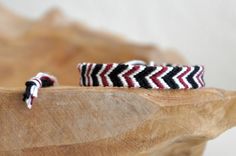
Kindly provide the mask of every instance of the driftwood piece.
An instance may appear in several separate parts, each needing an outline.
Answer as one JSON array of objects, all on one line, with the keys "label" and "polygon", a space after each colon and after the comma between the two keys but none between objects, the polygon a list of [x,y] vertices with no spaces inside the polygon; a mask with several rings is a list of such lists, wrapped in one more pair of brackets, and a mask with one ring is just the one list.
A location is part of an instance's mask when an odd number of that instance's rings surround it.
[{"label": "driftwood piece", "polygon": [[[159,49],[155,46],[134,44],[109,34],[92,31],[78,23],[73,22],[69,22],[57,11],[51,11],[38,21],[28,21],[30,20],[20,18],[16,21],[16,17],[5,10],[0,10],[0,21],[3,21],[4,25],[0,25],[0,32],[3,31],[2,40],[0,40],[0,73],[6,73],[1,75],[0,82],[1,86],[9,87],[10,86],[22,86],[24,81],[35,74],[39,71],[46,71],[52,73],[58,78],[61,85],[78,85],[78,72],[76,69],[76,64],[83,62],[95,62],[99,63],[120,62],[125,62],[134,59],[140,59],[146,61],[154,60],[161,63],[166,62],[170,62],[181,63],[182,59],[167,57],[166,59],[167,54],[161,53]],[[16,25],[20,28],[16,29],[10,25]],[[6,26],[9,29],[6,31]]]},{"label": "driftwood piece", "polygon": [[37,100],[33,109],[29,111],[20,100],[22,93],[22,89],[12,90],[2,90],[0,93],[0,101],[3,102],[0,106],[1,111],[0,116],[1,125],[0,154],[46,155],[108,155],[201,155],[202,151],[201,147],[206,141],[215,137],[236,124],[235,116],[236,112],[236,92],[227,92],[222,90],[210,89],[204,89],[185,91],[163,91],[140,89],[103,88],[69,87],[45,89],[40,92],[40,96]]},{"label": "driftwood piece", "polygon": [[[142,45],[129,42],[119,37],[104,33],[93,31],[78,23],[70,21],[55,9],[39,20],[33,21],[13,14],[0,6],[0,24],[0,40],[0,83],[1,87],[0,92],[0,155],[99,155],[128,155],[132,156],[161,155],[165,156],[174,155],[185,155],[198,156],[202,155],[206,142],[232,127],[236,125],[236,93],[217,89],[207,89],[176,91],[114,88],[60,87],[40,90],[39,98],[35,102],[32,110],[28,110],[21,101],[24,82],[39,71],[47,71],[59,78],[60,85],[71,85],[78,86],[79,79],[76,65],[80,62],[122,62],[134,59],[141,59],[145,61],[153,60],[157,62],[180,63],[185,63],[181,56],[173,52],[166,53],[156,46]],[[18,86],[22,88],[13,89]]]}]

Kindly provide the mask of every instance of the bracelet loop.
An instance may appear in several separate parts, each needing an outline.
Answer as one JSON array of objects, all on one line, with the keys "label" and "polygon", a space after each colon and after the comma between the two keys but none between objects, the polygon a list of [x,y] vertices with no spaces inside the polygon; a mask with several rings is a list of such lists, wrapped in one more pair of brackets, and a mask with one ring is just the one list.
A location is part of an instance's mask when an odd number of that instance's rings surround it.
[{"label": "bracelet loop", "polygon": [[205,83],[203,78],[204,72],[204,67],[200,65],[191,66],[179,65],[156,65],[152,62],[147,66],[143,61],[135,60],[120,64],[115,63],[109,64],[84,63],[77,65],[81,75],[81,86],[102,86],[107,87],[105,86],[118,87],[126,87],[131,88],[129,87],[152,89],[194,89],[204,87]]}]

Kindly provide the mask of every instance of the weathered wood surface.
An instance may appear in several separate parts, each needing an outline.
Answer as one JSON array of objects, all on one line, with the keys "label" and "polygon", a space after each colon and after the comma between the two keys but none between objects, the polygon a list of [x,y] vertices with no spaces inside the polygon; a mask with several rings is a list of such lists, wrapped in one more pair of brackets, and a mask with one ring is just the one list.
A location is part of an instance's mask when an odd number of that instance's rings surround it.
[{"label": "weathered wood surface", "polygon": [[22,92],[22,89],[10,90],[2,90],[0,93],[0,121],[1,125],[0,154],[48,155],[107,155],[151,155],[155,152],[155,155],[200,155],[196,149],[210,139],[215,137],[236,124],[236,92],[227,92],[222,90],[210,89],[203,89],[187,91],[163,91],[140,89],[105,88],[67,87],[44,89],[40,92],[39,98],[35,101],[33,109],[29,111],[20,100]]},{"label": "weathered wood surface", "polygon": [[[21,101],[24,82],[30,77],[41,71],[49,72],[57,77],[61,85],[71,85],[78,86],[79,79],[76,67],[78,62],[123,62],[132,59],[141,59],[147,61],[153,60],[157,62],[184,63],[185,61],[176,53],[166,52],[155,46],[137,44],[129,42],[119,37],[104,33],[93,31],[78,23],[70,21],[55,9],[39,20],[34,21],[15,15],[0,6],[0,24],[0,40],[0,86],[5,88],[0,88],[0,155],[97,155],[127,155],[131,156],[136,155],[140,156],[153,155],[165,156],[174,155],[184,155],[201,156],[206,142],[215,137],[236,124],[236,93],[215,89],[207,89],[176,91],[163,91],[139,89],[109,88],[64,87],[44,89],[40,90],[40,94],[34,105],[32,110],[28,110]],[[19,85],[20,89],[13,89]]]}]

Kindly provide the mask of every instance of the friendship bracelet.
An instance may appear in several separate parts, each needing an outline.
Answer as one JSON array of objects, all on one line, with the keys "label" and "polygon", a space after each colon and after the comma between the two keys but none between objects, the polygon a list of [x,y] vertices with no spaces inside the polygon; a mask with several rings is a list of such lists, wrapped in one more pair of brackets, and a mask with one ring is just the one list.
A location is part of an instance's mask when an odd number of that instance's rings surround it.
[{"label": "friendship bracelet", "polygon": [[194,89],[204,87],[205,83],[203,78],[204,72],[204,67],[200,65],[191,66],[165,65],[156,65],[153,63],[148,64],[150,65],[146,65],[141,61],[132,61],[127,63],[119,64],[116,63],[108,64],[83,63],[78,65],[78,69],[80,72],[81,78],[80,82],[82,86],[102,86],[107,87],[105,86],[116,87],[126,87],[130,88],[132,87],[136,88],[157,89]]},{"label": "friendship bracelet", "polygon": [[[150,64],[145,64],[145,62],[135,60],[120,64],[116,63],[108,64],[84,63],[78,65],[78,69],[80,72],[80,82],[82,86],[102,86],[119,87],[155,89],[194,89],[204,87],[205,83],[203,78],[204,72],[204,67],[200,65],[191,66],[179,65],[157,65],[153,62],[148,63]],[[54,76],[43,73],[39,73],[24,84],[27,86],[23,95],[23,100],[26,104],[30,110],[32,108],[33,100],[38,97],[38,92],[40,88],[45,87],[53,86],[57,80]]]},{"label": "friendship bracelet", "polygon": [[49,75],[45,73],[39,73],[34,77],[30,79],[30,80],[25,83],[26,87],[25,92],[23,95],[23,100],[26,104],[29,109],[31,109],[32,108],[33,100],[38,97],[38,90],[43,87],[46,87],[53,86],[56,81],[56,78],[53,76]]}]

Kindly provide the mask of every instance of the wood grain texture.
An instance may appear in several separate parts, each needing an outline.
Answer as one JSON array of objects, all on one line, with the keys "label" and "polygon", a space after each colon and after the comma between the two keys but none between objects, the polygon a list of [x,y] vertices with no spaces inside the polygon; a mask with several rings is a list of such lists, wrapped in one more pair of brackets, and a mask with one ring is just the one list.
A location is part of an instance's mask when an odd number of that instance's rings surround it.
[{"label": "wood grain texture", "polygon": [[110,88],[103,88],[97,87],[93,88],[81,87],[61,87],[57,88],[43,89],[35,103],[33,108],[30,112],[21,101],[22,89],[10,90],[1,90],[0,95],[0,99],[3,103],[0,106],[1,137],[0,142],[0,151],[5,154],[14,153],[26,155],[49,155],[51,154],[62,155],[152,155],[153,152],[156,155],[195,155],[196,149],[207,141],[215,137],[236,124],[236,92],[227,92],[222,90],[210,89],[203,89],[184,91],[164,91],[140,89]]},{"label": "wood grain texture", "polygon": [[[58,10],[52,10],[40,19],[35,21],[18,16],[0,6],[0,22],[5,24],[0,24],[0,87],[0,113],[0,155],[42,155],[56,155],[111,156],[115,155],[124,156],[198,156],[202,155],[206,142],[222,133],[228,129],[236,125],[236,93],[217,89],[180,90],[160,90],[130,89],[122,88],[78,87],[79,77],[76,65],[81,62],[95,62],[99,63],[124,62],[133,59],[140,59],[146,61],[153,60],[160,63],[187,63],[178,53],[162,49],[156,46],[133,43],[115,35],[92,30],[77,22],[71,21]],[[49,72],[57,77],[62,87],[49,88],[40,90],[39,97],[35,102],[32,110],[28,110],[21,100],[24,82],[39,71],[45,71]],[[64,85],[73,85],[74,87]]]}]

